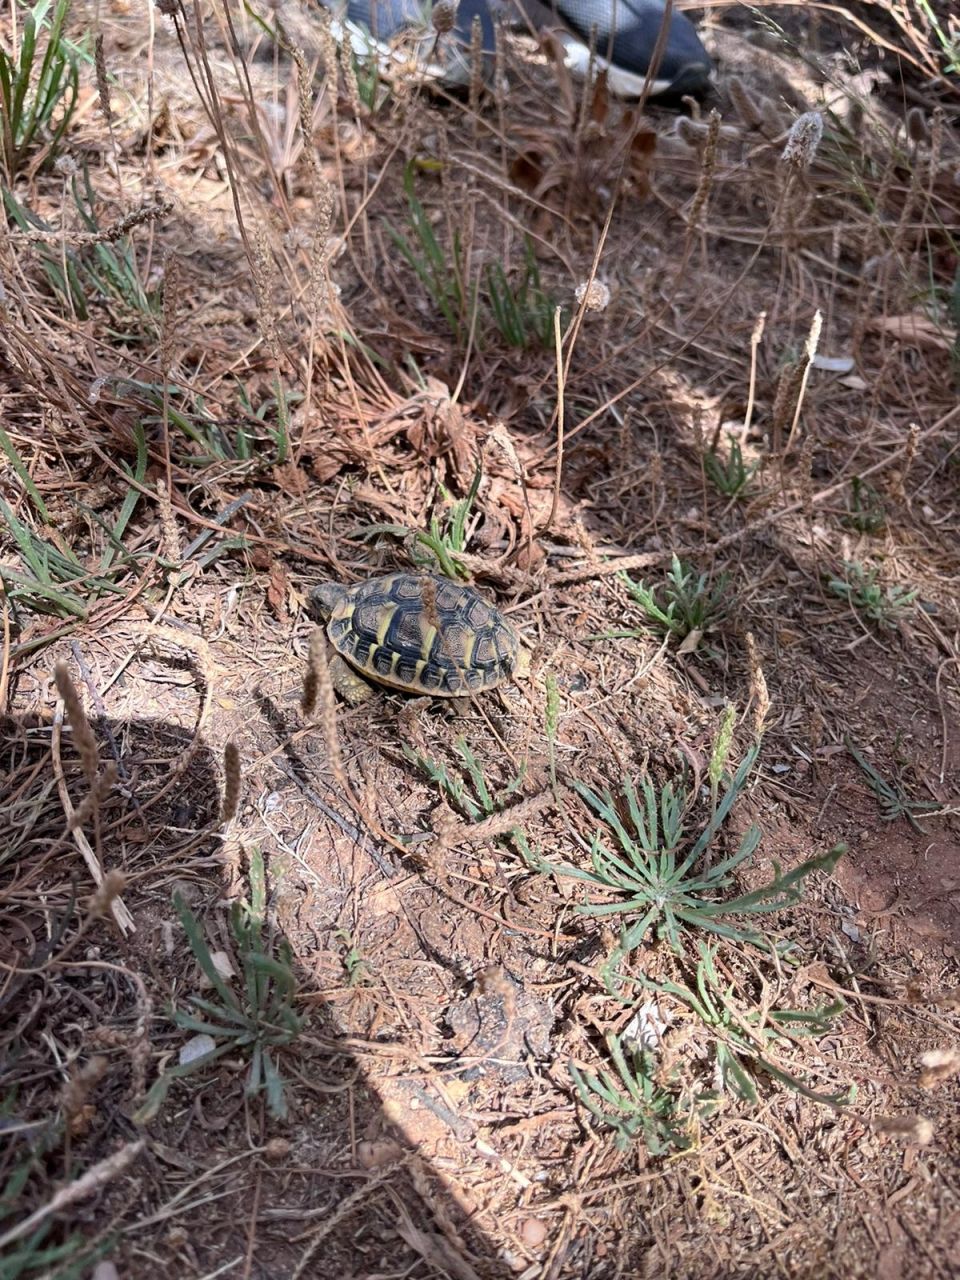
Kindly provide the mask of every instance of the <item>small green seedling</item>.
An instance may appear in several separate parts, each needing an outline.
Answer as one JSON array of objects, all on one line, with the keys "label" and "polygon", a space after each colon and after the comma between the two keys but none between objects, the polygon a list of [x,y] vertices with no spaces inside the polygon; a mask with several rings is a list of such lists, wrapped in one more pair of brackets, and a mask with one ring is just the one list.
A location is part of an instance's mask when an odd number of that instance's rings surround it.
[{"label": "small green seedling", "polygon": [[724,1088],[741,1101],[754,1106],[760,1101],[755,1079],[759,1073],[813,1101],[830,1106],[847,1105],[855,1094],[854,1086],[829,1095],[819,1093],[773,1060],[770,1051],[793,1040],[828,1034],[832,1029],[834,1020],[844,1009],[843,1001],[837,1000],[810,1010],[764,1006],[760,1009],[750,1007],[751,1002],[737,998],[736,983],[722,981],[717,968],[717,948],[700,940],[698,947],[699,957],[692,986],[671,981],[657,982],[640,973],[628,980],[646,991],[673,997],[687,1007],[714,1035],[718,1073]]},{"label": "small green seedling", "polygon": [[922,833],[922,828],[917,821],[916,816],[924,813],[930,816],[942,810],[943,806],[936,802],[912,800],[899,785],[887,782],[852,742],[848,736],[844,740],[849,753],[865,775],[869,785],[878,801],[882,820],[893,821],[901,817],[905,818],[915,831]]},{"label": "small green seedling", "polygon": [[261,851],[255,848],[250,857],[250,902],[233,903],[230,914],[230,928],[241,965],[242,991],[238,991],[221,975],[209,950],[200,922],[177,894],[173,903],[197,963],[213,990],[213,997],[188,996],[193,1011],[177,1008],[172,1019],[183,1030],[211,1038],[215,1047],[198,1057],[166,1071],[154,1084],[134,1119],[142,1125],[157,1115],[173,1082],[193,1074],[226,1055],[239,1053],[250,1058],[244,1093],[250,1099],[264,1091],[269,1112],[278,1119],[288,1114],[277,1055],[299,1036],[303,1022],[294,1009],[295,990],[292,951],[285,941],[272,945],[264,935],[266,896],[264,863]]},{"label": "small green seedling", "polygon": [[[721,573],[715,581],[707,574],[697,574],[674,555],[671,568],[661,586],[652,588],[644,582],[635,582],[625,574],[618,575],[630,595],[647,616],[648,624],[663,635],[680,642],[699,636],[723,620],[728,610],[730,594],[727,575]],[[642,636],[644,631],[636,629],[624,629],[607,634],[608,638]]]},{"label": "small green seedling", "polygon": [[437,570],[452,581],[468,580],[471,574],[460,557],[465,553],[469,538],[468,522],[482,478],[482,468],[478,466],[469,490],[463,499],[454,502],[445,487],[440,486],[441,497],[448,505],[443,517],[431,515],[429,530],[413,529],[406,525],[378,524],[364,528],[358,536],[364,543],[384,533],[406,541],[413,565],[419,569]]},{"label": "small green seedling", "polygon": [[[158,330],[160,306],[160,290],[146,290],[141,281],[131,236],[111,237],[104,235],[97,212],[97,199],[91,181],[86,163],[80,173],[71,176],[70,191],[80,221],[93,240],[76,248],[40,243],[37,247],[38,258],[47,281],[64,311],[80,320],[88,320],[97,304],[107,312],[107,330],[115,340],[128,344],[155,340]],[[10,218],[23,231],[55,232],[56,228],[18,200],[10,190],[4,189],[3,200]]]},{"label": "small green seedling", "polygon": [[654,1053],[623,1037],[608,1032],[605,1042],[615,1073],[604,1067],[597,1074],[570,1061],[568,1065],[580,1101],[601,1125],[614,1130],[616,1147],[626,1150],[636,1137],[642,1137],[651,1156],[656,1157],[689,1149],[692,1144],[691,1132],[694,1121],[706,1119],[716,1108],[717,1095],[712,1091],[703,1091],[685,1099],[677,1089],[669,1087],[660,1081],[660,1066]]},{"label": "small green seedling", "polygon": [[469,577],[469,572],[459,556],[466,551],[468,536],[467,523],[477,495],[482,476],[482,469],[478,465],[469,491],[463,499],[453,502],[445,489],[441,485],[441,498],[451,504],[442,520],[432,515],[429,531],[417,531],[416,542],[426,549],[429,555],[418,559],[421,564],[428,564],[433,557],[442,573],[453,580]]},{"label": "small green seedling", "polygon": [[347,975],[348,986],[353,987],[361,984],[368,980],[370,967],[369,963],[362,955],[356,944],[354,937],[346,929],[337,929],[334,935],[339,942],[344,946],[343,965]]},{"label": "small green seedling", "polygon": [[[943,70],[945,75],[955,76],[960,75],[960,34],[948,16],[945,24],[941,24],[941,17],[930,0],[917,0],[917,5],[923,15],[926,24],[934,33],[941,49],[943,60]],[[942,14],[947,15],[948,11],[944,10]]]},{"label": "small green seedling", "polygon": [[[435,760],[407,745],[402,748],[404,756],[438,786],[452,806],[473,824],[493,818],[505,810],[522,789],[526,775],[526,767],[522,763],[513,778],[504,786],[494,791],[488,783],[479,762],[464,738],[458,737],[453,745],[463,765],[462,771]],[[529,869],[536,871],[548,870],[531,848],[526,832],[518,825],[505,832],[505,838],[510,839]]]},{"label": "small green seedling", "polygon": [[464,766],[463,772],[451,769],[441,762],[437,762],[408,746],[403,747],[404,756],[419,768],[430,780],[438,784],[454,807],[472,822],[477,822],[500,811],[522,787],[526,771],[522,767],[508,784],[495,793],[491,789],[473,752],[463,737],[457,737],[454,746]]},{"label": "small green seedling", "polygon": [[554,340],[554,320],[555,300],[542,288],[539,267],[528,237],[524,249],[524,269],[517,284],[511,284],[500,262],[489,264],[486,271],[487,298],[496,328],[506,343],[515,348],[552,347]]},{"label": "small green seedling", "polygon": [[845,525],[869,536],[877,536],[886,528],[886,514],[879,496],[874,489],[858,477],[854,477],[851,482],[850,509],[843,519]]},{"label": "small green seedling", "polygon": [[132,471],[123,464],[132,481],[112,525],[107,525],[93,509],[80,507],[92,526],[100,528],[104,543],[98,559],[91,564],[90,558],[71,549],[11,438],[0,426],[0,448],[17,474],[26,493],[33,518],[29,523],[0,498],[0,529],[5,529],[18,556],[18,563],[0,563],[0,584],[20,626],[20,614],[32,613],[64,618],[85,618],[92,605],[104,596],[126,594],[123,578],[132,570],[141,573],[140,562],[147,553],[133,553],[123,543],[138,502],[147,464],[147,445],[142,427],[136,423],[133,432],[138,457]]},{"label": "small green seedling", "polygon": [[879,581],[879,569],[866,567],[857,561],[844,562],[844,578],[833,577],[828,582],[828,589],[835,595],[844,600],[866,620],[881,629],[888,630],[893,628],[898,620],[907,613],[919,593],[917,589],[909,590],[899,586],[882,586]]},{"label": "small green seedling", "polygon": [[414,187],[415,162],[411,159],[405,167],[403,183],[408,205],[408,233],[401,232],[388,222],[387,229],[395,244],[426,290],[437,312],[442,315],[452,333],[458,340],[465,336],[472,300],[472,290],[468,290],[464,282],[463,254],[459,231],[454,232],[452,253],[448,256],[447,251],[441,246],[425,208],[417,196]]},{"label": "small green seedling", "polygon": [[728,447],[726,459],[722,458],[715,449],[708,449],[703,456],[703,464],[705,473],[719,493],[729,498],[739,498],[745,495],[746,490],[760,466],[759,460],[747,465],[744,460],[741,446],[734,436],[728,436]]}]

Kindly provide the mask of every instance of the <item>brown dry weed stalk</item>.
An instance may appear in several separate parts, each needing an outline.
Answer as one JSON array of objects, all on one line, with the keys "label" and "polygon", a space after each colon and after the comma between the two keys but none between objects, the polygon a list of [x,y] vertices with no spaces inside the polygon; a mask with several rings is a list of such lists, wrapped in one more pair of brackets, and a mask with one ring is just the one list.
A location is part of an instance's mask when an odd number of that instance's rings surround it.
[{"label": "brown dry weed stalk", "polygon": [[115,785],[119,775],[117,765],[109,760],[94,779],[87,794],[76,807],[68,822],[68,830],[73,831],[84,828],[90,820],[94,818]]},{"label": "brown dry weed stalk", "polygon": [[320,687],[320,668],[326,657],[326,635],[320,627],[312,633],[309,643],[307,665],[304,675],[301,700],[301,710],[305,716],[312,717],[316,709]]},{"label": "brown dry weed stalk", "polygon": [[116,114],[111,106],[110,91],[104,48],[103,32],[97,32],[94,48],[94,64],[99,108],[109,135],[114,167],[117,176],[121,202],[123,198],[123,184],[120,180],[121,154],[115,130]]},{"label": "brown dry weed stalk", "polygon": [[224,785],[220,815],[221,824],[225,826],[235,818],[238,811],[241,788],[241,766],[239,749],[235,742],[229,740],[224,747],[224,759],[223,763]]},{"label": "brown dry weed stalk", "polygon": [[103,881],[96,889],[89,901],[88,914],[91,919],[105,919],[114,912],[127,882],[127,878],[120,870],[112,869],[105,874]]},{"label": "brown dry weed stalk", "polygon": [[[28,230],[9,230],[8,234],[13,242],[21,241],[39,244],[52,241],[66,241],[71,247],[78,248],[110,244],[121,240],[137,227],[149,223],[163,222],[174,209],[174,202],[166,196],[159,195],[145,201],[137,208],[119,218],[115,223],[92,232],[73,231],[67,238],[65,229],[48,231],[32,228]],[[61,171],[69,170],[69,166],[61,166]]]},{"label": "brown dry weed stalk", "polygon": [[78,691],[65,663],[61,662],[55,666],[55,679],[58,691],[66,709],[67,718],[72,730],[73,740],[79,755],[88,785],[92,787],[95,782],[100,764],[99,751]]},{"label": "brown dry weed stalk", "polygon": [[484,87],[484,60],[482,27],[479,16],[475,14],[471,26],[470,64],[469,107],[473,116],[475,132],[479,122],[479,106]]},{"label": "brown dry weed stalk", "polygon": [[810,370],[817,353],[822,327],[822,316],[818,309],[813,317],[804,350],[802,374],[797,392],[796,403],[786,443],[784,447],[784,452],[789,453],[798,429],[805,393],[807,388]]},{"label": "brown dry weed stalk", "polygon": [[280,369],[283,359],[275,309],[272,300],[272,286],[276,276],[274,260],[269,244],[266,228],[262,221],[258,220],[254,232],[254,250],[252,262],[252,275],[257,305],[257,313],[261,335],[266,344],[276,370]]},{"label": "brown dry weed stalk", "polygon": [[750,686],[750,700],[753,710],[753,735],[758,742],[762,737],[766,720],[772,705],[765,676],[763,671],[755,638],[752,632],[747,632],[744,637],[747,651]]},{"label": "brown dry weed stalk", "polygon": [[311,635],[308,652],[308,660],[303,682],[301,705],[304,715],[312,718],[315,714],[320,727],[332,776],[351,804],[356,814],[364,820],[376,835],[398,849],[404,848],[384,830],[368,805],[360,802],[349,779],[344,762],[338,725],[336,693],[332,677],[326,632],[318,627]]},{"label": "brown dry weed stalk", "polygon": [[[686,229],[682,254],[676,270],[671,288],[675,288],[685,272],[702,216],[707,208],[716,174],[721,123],[720,113],[714,108],[709,114],[706,124],[707,130],[700,151],[700,173],[697,186],[686,222]],[[703,256],[706,261],[707,241],[703,238]]]},{"label": "brown dry weed stalk", "polygon": [[179,531],[169,489],[162,479],[157,480],[157,507],[162,540],[162,553],[166,559],[177,565],[182,563],[182,550]]},{"label": "brown dry weed stalk", "polygon": [[340,66],[344,89],[344,96],[350,111],[356,120],[361,120],[363,113],[363,109],[355,66],[351,49],[348,42],[344,42],[340,48]]},{"label": "brown dry weed stalk", "polygon": [[109,1061],[104,1055],[94,1055],[79,1067],[72,1069],[61,1094],[64,1113],[69,1129],[77,1128],[88,1122],[82,1114],[86,1108],[91,1095],[103,1079],[109,1069]]}]

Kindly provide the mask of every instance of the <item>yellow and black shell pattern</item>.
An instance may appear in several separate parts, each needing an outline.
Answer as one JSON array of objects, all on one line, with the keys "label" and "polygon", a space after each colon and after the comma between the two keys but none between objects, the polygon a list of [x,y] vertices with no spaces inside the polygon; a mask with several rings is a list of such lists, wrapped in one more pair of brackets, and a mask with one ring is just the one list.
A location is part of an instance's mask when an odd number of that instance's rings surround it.
[{"label": "yellow and black shell pattern", "polygon": [[324,584],[314,594],[329,612],[327,632],[334,649],[360,672],[375,681],[410,692],[442,696],[465,696],[492,688],[511,678],[520,664],[520,640],[497,609],[484,600],[474,589],[437,575],[394,573],[345,588]]}]

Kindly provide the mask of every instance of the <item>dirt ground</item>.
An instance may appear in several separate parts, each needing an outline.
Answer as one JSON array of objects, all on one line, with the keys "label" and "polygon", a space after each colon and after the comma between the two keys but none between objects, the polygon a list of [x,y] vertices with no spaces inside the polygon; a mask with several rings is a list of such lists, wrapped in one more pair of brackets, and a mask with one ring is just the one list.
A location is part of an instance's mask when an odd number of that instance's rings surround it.
[{"label": "dirt ground", "polygon": [[[67,28],[81,49],[78,105],[56,154],[48,139],[3,178],[9,220],[0,241],[0,559],[4,630],[0,683],[0,1277],[612,1280],[616,1277],[948,1278],[960,1267],[960,614],[960,399],[960,93],[922,9],[715,6],[702,19],[719,70],[713,100],[672,110],[589,94],[530,39],[505,42],[497,88],[456,101],[345,66],[311,7],[76,3]],[[307,600],[312,586],[437,565],[440,556],[501,610],[529,655],[530,673],[462,704],[421,703],[381,688],[359,706],[333,700]],[[735,865],[709,902],[751,894],[819,859],[773,912],[729,918],[752,937],[711,934],[705,916],[622,942],[644,910],[581,878],[597,845],[633,838],[624,780],[685,794],[686,853],[755,747],[759,754],[692,871]],[[628,1138],[590,1113],[582,1072],[615,1071],[609,1037],[625,1044],[641,1025],[653,1065]],[[685,604],[660,625],[674,555],[689,574]],[[242,1036],[264,992],[282,993],[256,1026],[265,1061]],[[199,1035],[219,1056],[187,1070]],[[223,1025],[222,985],[246,1012]]]}]

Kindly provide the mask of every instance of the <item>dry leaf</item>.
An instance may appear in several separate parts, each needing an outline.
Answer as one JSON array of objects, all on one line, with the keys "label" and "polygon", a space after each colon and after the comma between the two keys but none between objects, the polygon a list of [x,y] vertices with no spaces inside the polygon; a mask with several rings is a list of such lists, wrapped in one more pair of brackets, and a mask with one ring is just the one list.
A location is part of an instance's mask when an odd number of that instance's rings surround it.
[{"label": "dry leaf", "polygon": [[203,1033],[193,1037],[181,1047],[179,1055],[179,1066],[187,1065],[213,1052],[216,1048],[216,1043],[210,1035]]},{"label": "dry leaf", "polygon": [[274,482],[283,493],[294,498],[302,497],[307,490],[308,482],[306,473],[292,461],[273,466],[272,477]]},{"label": "dry leaf", "polygon": [[435,378],[427,378],[426,390],[411,398],[410,407],[420,411],[407,429],[407,437],[414,449],[426,459],[446,459],[454,477],[464,492],[468,491],[476,470],[479,451],[476,426],[465,417],[459,405],[451,399],[449,390],[443,382]]},{"label": "dry leaf", "polygon": [[266,594],[268,603],[277,619],[281,621],[285,620],[289,584],[288,577],[285,567],[279,561],[274,561],[271,565],[268,578]]},{"label": "dry leaf", "polygon": [[394,1229],[410,1248],[421,1255],[425,1262],[436,1274],[448,1276],[455,1280],[480,1280],[480,1276],[467,1259],[454,1249],[452,1245],[441,1235],[416,1227],[405,1211],[401,1210],[402,1217],[395,1223]]},{"label": "dry leaf", "polygon": [[309,463],[310,474],[319,482],[324,483],[334,478],[342,469],[346,461],[346,456],[337,456],[331,451],[326,451],[320,456],[313,457]]},{"label": "dry leaf", "polygon": [[887,334],[908,345],[930,348],[948,351],[953,349],[956,343],[956,335],[947,328],[937,324],[922,312],[914,312],[896,316],[877,317],[869,322],[868,329]]}]

